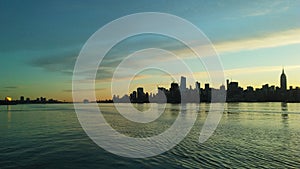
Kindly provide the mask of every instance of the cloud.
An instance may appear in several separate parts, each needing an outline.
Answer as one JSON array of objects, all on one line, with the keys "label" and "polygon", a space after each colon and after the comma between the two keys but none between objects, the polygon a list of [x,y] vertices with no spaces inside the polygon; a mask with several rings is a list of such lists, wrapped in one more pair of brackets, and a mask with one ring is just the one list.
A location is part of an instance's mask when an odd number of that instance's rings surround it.
[{"label": "cloud", "polygon": [[6,86],[3,88],[10,89],[16,89],[20,87],[16,86]]},{"label": "cloud", "polygon": [[[103,63],[98,70],[97,79],[97,83],[110,82],[115,71],[118,66],[120,70],[117,72],[117,76],[118,80],[123,81],[130,80],[131,78],[130,74],[136,71],[149,66],[153,66],[154,67],[162,65],[167,65],[172,71],[174,76],[178,76],[183,75],[187,76],[192,73],[183,70],[179,58],[187,60],[185,59],[197,58],[192,51],[184,46],[176,46],[180,48],[173,48],[169,51],[176,55],[173,56],[166,53],[154,52],[157,50],[144,50],[137,52],[135,56],[129,57],[125,57],[123,56],[119,58],[113,57],[109,57],[105,58]],[[218,43],[214,45],[216,49],[219,53],[231,52],[235,52],[247,50],[254,50],[264,48],[269,48],[287,45],[300,43],[300,29],[292,29],[294,30],[282,31],[270,34],[263,36],[237,40],[233,41],[229,41]],[[277,71],[281,69],[281,67],[276,66],[272,67],[268,67],[248,68],[225,70],[225,74],[233,75],[240,74],[247,74],[271,71]],[[196,62],[198,66],[192,70],[194,76],[198,78],[199,77],[208,81],[208,73],[201,72],[204,68],[201,62],[197,62],[193,60],[193,66]],[[152,77],[145,76],[138,77],[134,80],[143,79],[147,79]],[[122,59],[125,59],[125,63],[122,67],[120,64]],[[205,47],[201,46],[199,47],[203,49],[207,49]],[[206,57],[202,59],[208,59],[211,57]],[[293,67],[288,67],[289,70]]]},{"label": "cloud", "polygon": [[253,50],[265,48],[270,48],[289,45],[295,44],[299,44],[300,42],[300,29],[291,29],[291,30],[276,32],[277,33],[268,34],[264,36],[250,38],[237,40],[229,41],[222,42],[214,44],[214,45],[216,49],[219,53],[231,52],[235,52],[249,50]]},{"label": "cloud", "polygon": [[[281,66],[266,66],[262,67],[250,67],[246,68],[230,69],[223,71],[228,75],[243,75],[259,73],[268,72],[280,72],[282,68]],[[291,70],[300,69],[300,65],[290,65],[292,66],[287,66],[283,68],[286,70]]]},{"label": "cloud", "polygon": [[3,92],[10,92],[15,89],[18,89],[20,87],[16,86],[5,86],[1,88],[0,91]]},{"label": "cloud", "polygon": [[249,17],[260,17],[266,15],[280,13],[287,11],[290,7],[291,6],[293,6],[290,1],[272,0],[274,1],[251,1],[244,3],[246,2],[241,2],[242,7],[239,8],[238,11],[240,14],[241,15],[228,16],[224,18],[226,19],[231,19],[229,20],[239,19],[243,19]]},{"label": "cloud", "polygon": [[107,89],[103,88],[97,88],[95,89],[84,89],[76,90],[66,89],[62,91],[64,92],[83,92],[96,91],[102,91]]},{"label": "cloud", "polygon": [[39,67],[43,68],[48,71],[55,72],[59,72],[68,74],[72,74],[73,72],[73,70],[77,56],[78,55],[73,52],[69,52],[71,53],[59,55],[55,54],[55,55],[41,57],[37,59],[31,60],[28,64],[35,67]]},{"label": "cloud", "polygon": [[[144,67],[151,66],[167,65],[172,67],[176,72],[185,73],[180,68],[182,67],[178,65],[179,59],[189,59],[196,58],[194,53],[184,45],[169,39],[163,39],[153,40],[149,43],[144,44],[143,45],[144,39],[135,39],[125,43],[125,42],[118,44],[119,46],[111,50],[102,62],[98,70],[96,78],[98,82],[110,82],[115,70],[124,59],[128,61],[124,68],[119,75],[120,80],[128,79],[127,74]],[[218,53],[236,52],[276,47],[300,43],[300,29],[290,29],[292,30],[281,31],[261,36],[236,40],[230,40],[213,44]],[[72,75],[75,62],[78,54],[73,51],[69,51],[68,53],[63,53],[59,56],[56,54],[52,56],[44,57],[29,62],[32,66],[45,68],[45,70],[65,73]],[[140,55],[131,59],[126,57],[127,56],[141,50],[149,47],[160,48],[173,53],[174,56],[159,53],[153,54],[153,51],[149,54],[141,52]],[[204,52],[203,55],[208,56],[213,52],[209,52],[212,48],[208,46],[197,46]],[[203,67],[201,62],[197,63],[196,59],[192,62],[201,66],[194,66],[193,72],[200,72]],[[85,73],[89,73],[91,68],[87,68]],[[197,44],[194,39],[190,44]],[[138,44],[143,44],[142,47]],[[233,70],[237,72],[240,70]],[[145,77],[138,77],[140,78],[146,78]],[[249,71],[243,71],[244,73]],[[205,57],[205,59],[210,57]]]}]

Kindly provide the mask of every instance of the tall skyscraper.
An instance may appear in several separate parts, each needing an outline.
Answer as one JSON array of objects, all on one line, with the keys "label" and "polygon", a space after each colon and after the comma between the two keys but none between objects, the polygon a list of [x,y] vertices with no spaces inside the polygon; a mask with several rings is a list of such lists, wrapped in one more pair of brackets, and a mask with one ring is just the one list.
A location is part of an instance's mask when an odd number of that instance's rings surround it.
[{"label": "tall skyscraper", "polygon": [[195,89],[198,91],[200,91],[200,84],[197,80],[197,82],[195,82]]},{"label": "tall skyscraper", "polygon": [[182,76],[181,77],[180,88],[181,92],[184,92],[186,89],[186,77]]},{"label": "tall skyscraper", "polygon": [[229,79],[227,79],[226,82],[226,88],[228,91],[229,85]]},{"label": "tall skyscraper", "polygon": [[287,89],[287,78],[285,74],[284,69],[282,69],[282,73],[280,79],[280,87],[282,91],[286,91]]},{"label": "tall skyscraper", "polygon": [[139,99],[143,99],[144,95],[144,92],[142,87],[138,87],[137,90],[137,98]]}]

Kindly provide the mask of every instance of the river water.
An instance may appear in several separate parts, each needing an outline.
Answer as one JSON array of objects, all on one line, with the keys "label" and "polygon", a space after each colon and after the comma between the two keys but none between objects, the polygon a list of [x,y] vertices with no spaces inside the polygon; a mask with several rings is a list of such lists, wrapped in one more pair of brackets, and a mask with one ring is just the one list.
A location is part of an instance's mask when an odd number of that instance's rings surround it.
[{"label": "river water", "polygon": [[[72,169],[81,168],[197,168],[300,168],[300,103],[283,104],[279,103],[229,103],[225,105],[225,109],[220,122],[213,135],[205,143],[199,144],[199,135],[208,113],[210,104],[202,103],[200,107],[196,121],[187,137],[172,149],[162,154],[153,157],[132,159],[111,154],[94,143],[86,134],[79,123],[72,104],[58,104],[20,105],[0,106],[0,168],[68,168]],[[167,104],[165,111],[157,120],[147,124],[141,124],[131,123],[118,113],[113,104],[101,104],[100,106],[105,118],[110,125],[118,131],[132,137],[148,137],[159,134],[170,127],[177,117],[180,106],[175,104]],[[200,105],[186,104],[184,113],[188,114],[196,109]],[[135,107],[141,111],[149,109],[150,104],[140,104]],[[122,104],[125,108],[130,105]]]}]

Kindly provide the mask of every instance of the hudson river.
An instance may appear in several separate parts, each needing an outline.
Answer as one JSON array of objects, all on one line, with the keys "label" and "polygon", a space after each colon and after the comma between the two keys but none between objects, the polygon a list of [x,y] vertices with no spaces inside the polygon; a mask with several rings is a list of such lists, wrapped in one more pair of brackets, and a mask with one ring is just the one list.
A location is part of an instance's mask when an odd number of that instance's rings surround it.
[{"label": "hudson river", "polygon": [[[51,104],[0,106],[0,168],[68,168],[72,169],[81,168],[155,168],[300,168],[300,103],[289,103],[285,105],[278,103],[230,103],[225,105],[225,110],[218,126],[213,135],[204,143],[199,143],[199,134],[207,116],[210,104],[202,103],[200,108],[195,124],[186,138],[172,149],[158,156],[134,159],[117,156],[106,151],[93,142],[86,134],[79,123],[72,104],[49,105]],[[180,105],[167,104],[165,111],[157,120],[146,124],[132,124],[117,112],[112,104],[101,104],[101,109],[106,119],[116,130],[129,136],[146,137],[158,134],[169,128],[177,117]],[[184,110],[187,117],[197,106],[192,104],[186,104]],[[139,110],[148,110],[149,104],[136,105]],[[129,106],[123,103],[123,107]]]}]

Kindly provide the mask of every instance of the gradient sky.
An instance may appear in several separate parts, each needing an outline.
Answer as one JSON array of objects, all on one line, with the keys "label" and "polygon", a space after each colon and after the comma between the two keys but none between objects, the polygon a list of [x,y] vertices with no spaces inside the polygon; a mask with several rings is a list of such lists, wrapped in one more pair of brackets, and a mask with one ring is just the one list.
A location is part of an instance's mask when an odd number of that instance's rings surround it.
[{"label": "gradient sky", "polygon": [[[1,78],[0,89],[0,99],[6,96],[10,96],[16,99],[21,95],[32,98],[43,96],[63,100],[72,101],[72,73],[75,61],[83,45],[93,33],[106,24],[122,16],[139,12],[161,12],[173,14],[188,20],[202,30],[215,46],[223,65],[226,78],[238,81],[243,88],[249,85],[257,87],[267,83],[279,86],[279,76],[284,65],[288,79],[288,85],[300,86],[300,1],[237,1],[226,0],[210,1],[202,1],[198,0],[192,1],[111,1],[80,1],[76,0],[68,1],[43,1],[1,0],[0,5],[0,64],[0,74]],[[153,46],[162,46],[171,51],[184,53],[185,51],[178,47],[167,38],[150,36],[134,37],[120,44],[110,52],[110,56],[120,57],[128,55],[137,50]],[[160,79],[161,72],[148,71],[143,73],[142,78],[132,82],[131,90],[140,85],[145,86],[147,91],[153,90],[150,86],[155,88],[158,83],[167,88],[172,79],[168,78]],[[101,99],[110,98],[109,91],[109,83],[105,77],[104,70],[99,72],[99,81],[97,81],[97,97]],[[205,69],[194,73],[202,84],[209,82],[205,74]],[[102,65],[108,67],[113,65],[109,57]],[[142,59],[136,59],[135,64],[141,64],[146,61]],[[129,44],[135,47],[131,49],[123,48]]]}]

